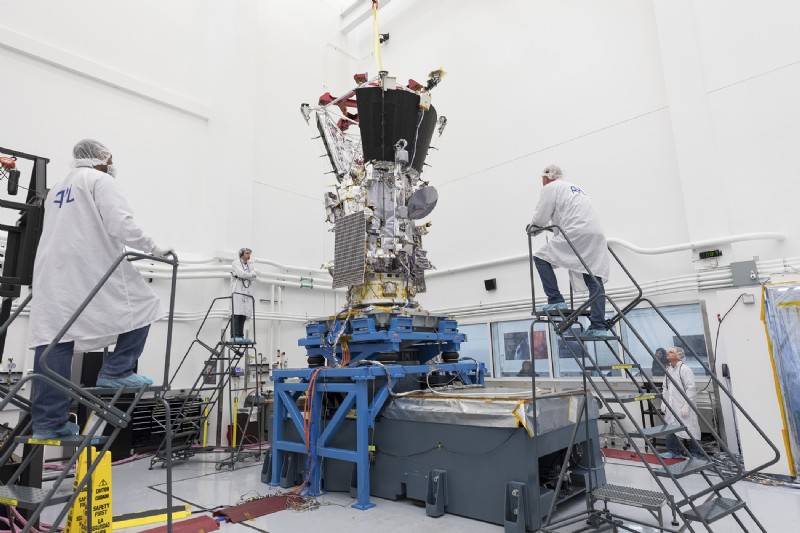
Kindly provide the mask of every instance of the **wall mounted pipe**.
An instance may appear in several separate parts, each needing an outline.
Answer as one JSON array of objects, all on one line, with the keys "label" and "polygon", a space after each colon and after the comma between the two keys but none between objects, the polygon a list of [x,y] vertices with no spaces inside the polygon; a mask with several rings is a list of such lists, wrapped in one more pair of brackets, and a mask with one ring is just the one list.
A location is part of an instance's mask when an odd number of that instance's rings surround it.
[{"label": "wall mounted pipe", "polygon": [[[329,276],[318,278],[291,274],[263,271],[259,273],[259,278],[263,278],[283,280],[310,281],[312,283],[320,285],[329,285],[333,282]],[[222,274],[219,278],[229,274],[231,266],[223,264],[195,264],[187,266],[179,265],[179,272],[194,273],[205,273]],[[161,264],[155,263],[140,263],[135,265],[140,271],[155,272],[160,271],[171,272],[170,268],[164,268]]]},{"label": "wall mounted pipe", "polygon": [[[606,239],[609,245],[621,246],[637,253],[648,255],[661,254],[694,249],[715,245],[754,240],[774,240],[781,241],[785,240],[785,234],[776,232],[755,232],[685,243],[655,248],[645,248],[637,246],[621,239],[613,238]],[[434,278],[440,276],[470,271],[488,267],[528,260],[528,254],[521,254],[498,259],[455,267],[448,269],[434,271],[426,274],[426,278]]]},{"label": "wall mounted pipe", "polygon": [[[321,290],[327,292],[335,292],[333,291],[345,292],[345,289],[333,289],[329,286],[317,285],[310,285],[303,283],[290,281],[276,280],[261,280],[262,283],[273,283],[279,286],[300,288],[307,290]],[[212,279],[216,278],[223,279],[229,276],[225,273],[214,274],[194,273],[181,274],[179,271],[177,278],[182,280],[189,279]],[[159,272],[140,271],[143,277],[158,279],[165,279],[172,278],[170,274]]]},{"label": "wall mounted pipe", "polygon": [[667,246],[652,248],[643,248],[623,240],[614,238],[607,239],[609,245],[615,245],[623,247],[640,254],[651,255],[662,254],[695,249],[724,244],[729,244],[737,242],[756,240],[772,240],[783,241],[785,238],[785,234],[776,232],[754,232],[748,233],[685,243]]}]

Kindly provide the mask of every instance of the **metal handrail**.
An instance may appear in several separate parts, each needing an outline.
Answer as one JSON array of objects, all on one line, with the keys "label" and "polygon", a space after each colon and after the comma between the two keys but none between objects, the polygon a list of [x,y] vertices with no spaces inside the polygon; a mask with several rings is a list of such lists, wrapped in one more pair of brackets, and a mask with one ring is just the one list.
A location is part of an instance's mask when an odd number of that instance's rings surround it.
[{"label": "metal handrail", "polygon": [[[533,264],[532,241],[533,236],[538,234],[543,231],[552,231],[556,228],[564,238],[586,271],[586,274],[590,276],[597,286],[600,286],[600,282],[585,262],[569,238],[560,226],[554,224],[541,227],[528,225],[527,231],[529,242],[529,246],[531,269],[532,312],[532,314],[536,314],[535,305],[535,295],[533,271]],[[594,296],[590,296],[585,303],[573,311],[559,327],[558,333],[563,332],[576,322],[584,310],[588,309],[595,300],[600,295],[598,291]]]},{"label": "metal handrail", "polygon": [[[123,252],[113,263],[46,348],[40,357],[41,373],[24,376],[9,390],[9,396],[0,400],[0,410],[10,402],[10,397],[17,395],[28,380],[44,380],[63,389],[66,394],[74,400],[95,412],[99,417],[116,426],[126,427],[129,421],[124,412],[104,401],[99,397],[86,390],[76,386],[69,380],[53,371],[47,364],[47,357],[52,350],[59,342],[112,275],[118,266],[126,259],[133,261],[144,259],[157,261],[173,265],[173,272],[168,320],[167,343],[165,358],[165,378],[161,388],[166,388],[169,369],[172,335],[178,259],[174,252],[170,252],[174,259],[160,258],[137,252]],[[0,334],[6,330],[13,319],[17,317],[23,306],[19,306],[16,313],[0,329]],[[31,298],[33,293],[25,301],[25,305]]]},{"label": "metal handrail", "polygon": [[[233,295],[240,295],[245,296],[251,300],[253,317],[255,321],[255,298],[249,294],[234,292],[230,296],[218,297],[212,300],[195,334],[194,338],[168,382],[171,387],[196,344],[207,350],[214,357],[221,357],[223,352],[217,349],[224,341],[219,342],[216,348],[209,345],[200,338],[202,332],[217,302],[221,300],[231,300],[231,314],[225,326],[225,331],[230,326],[233,314]],[[202,372],[197,378],[189,392],[180,404],[177,412],[168,429],[170,434],[177,431],[185,421],[185,416],[186,407],[192,403],[194,399],[192,395],[199,385],[202,389],[201,381],[203,377]],[[162,449],[166,455],[166,460],[171,460],[171,442],[167,443],[167,436],[162,442],[151,460],[151,469],[161,457]],[[220,388],[228,382],[229,377],[221,380],[211,397],[214,403],[219,400]],[[256,340],[256,330],[254,326],[253,331],[253,344]]]},{"label": "metal handrail", "polygon": [[[58,524],[65,516],[72,504],[79,496],[84,488],[91,485],[92,476],[105,452],[109,450],[116,437],[129,421],[135,407],[146,392],[157,388],[142,387],[135,389],[135,397],[125,413],[113,405],[127,389],[123,388],[117,389],[112,399],[108,402],[86,390],[79,388],[47,366],[47,355],[66,333],[100,290],[123,260],[134,261],[144,259],[171,264],[173,268],[168,316],[166,350],[164,364],[164,380],[157,394],[164,403],[164,394],[168,388],[168,377],[172,342],[178,260],[175,252],[170,252],[172,259],[156,257],[136,252],[125,252],[119,256],[47,347],[40,357],[42,372],[23,377],[12,388],[2,391],[5,395],[0,402],[0,409],[15,401],[19,392],[27,381],[36,380],[42,381],[62,390],[70,397],[97,414],[97,419],[48,492],[45,498],[32,513],[21,533],[28,532],[54,496],[57,489],[66,478],[72,465],[76,463],[81,453],[88,448],[104,422],[111,423],[113,430],[94,461],[87,461],[87,473],[77,484],[71,497],[61,511],[54,523]],[[0,327],[0,334],[4,333],[32,299],[32,292],[17,308],[13,315]],[[167,490],[168,508],[171,508],[172,490],[171,462],[167,462]],[[9,481],[17,480],[32,459],[31,455],[21,463]],[[0,462],[5,463],[14,447],[10,447]],[[172,516],[168,515],[168,531],[172,531]],[[172,433],[168,430],[167,435],[169,450]],[[167,405],[167,420],[169,423],[169,414]]]},{"label": "metal handrail", "polygon": [[[554,331],[563,338],[564,332],[569,330],[578,320],[582,312],[598,297],[603,297],[616,311],[615,317],[607,321],[609,327],[622,320],[634,334],[650,356],[665,373],[665,379],[669,380],[702,422],[710,431],[717,442],[730,454],[730,450],[711,425],[692,403],[686,393],[669,373],[625,315],[643,302],[647,302],[700,363],[717,387],[722,390],[732,403],[744,416],[773,450],[775,457],[771,460],[745,472],[742,465],[736,464],[737,474],[725,479],[719,469],[703,450],[703,453],[723,480],[718,483],[712,483],[704,473],[703,476],[710,486],[689,496],[674,476],[666,467],[662,459],[657,457],[669,477],[676,485],[685,499],[672,504],[675,510],[688,503],[696,513],[695,500],[712,492],[718,495],[720,490],[727,488],[740,500],[732,485],[736,482],[778,461],[780,457],[778,449],[744,409],[733,397],[731,393],[694,351],[652,301],[643,297],[642,289],[614,252],[609,249],[609,251],[637,289],[638,295],[622,309],[607,295],[598,293],[588,299],[588,301],[568,315],[558,312],[563,321],[559,326],[554,326]],[[527,231],[529,238],[529,256],[533,313],[538,316],[535,310],[535,296],[533,266],[532,236],[542,231],[558,229],[587,272],[597,284],[597,280],[567,235],[556,225],[543,227],[528,226]],[[599,367],[599,361],[595,362],[578,336],[574,336],[581,348],[583,364],[567,343],[568,348],[582,370],[584,385],[586,389],[587,370],[585,366],[585,359],[587,355],[595,368]],[[643,431],[601,372],[600,377],[623,410],[631,420],[637,432],[643,436]],[[645,466],[653,476],[657,484],[667,493],[651,467],[645,460]],[[624,351],[635,362],[633,355],[620,339],[618,340]],[[681,419],[670,404],[665,405],[677,420]],[[764,530],[749,508],[745,507],[746,511],[756,522],[762,530]],[[612,348],[612,354],[624,365],[624,355],[620,357]],[[535,399],[535,367],[532,378],[533,394]],[[635,442],[630,442],[637,454],[642,454]],[[655,390],[654,384],[647,375],[643,374],[648,383]],[[630,373],[625,371],[634,382],[641,393],[641,389]],[[600,393],[594,381],[590,379],[593,388]],[[652,447],[650,440],[646,435],[644,441]],[[742,525],[738,518],[734,517],[738,523]],[[610,409],[607,402],[602,401]],[[708,527],[705,520],[701,521]],[[532,332],[535,321],[531,326]],[[659,413],[659,418],[664,421]],[[623,428],[623,434],[627,434]]]}]

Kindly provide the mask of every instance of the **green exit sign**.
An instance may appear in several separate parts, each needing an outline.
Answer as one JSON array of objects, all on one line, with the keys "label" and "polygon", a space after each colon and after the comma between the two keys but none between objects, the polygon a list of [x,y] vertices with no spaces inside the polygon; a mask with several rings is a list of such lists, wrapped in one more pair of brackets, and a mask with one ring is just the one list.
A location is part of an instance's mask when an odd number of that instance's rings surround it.
[{"label": "green exit sign", "polygon": [[722,256],[722,252],[719,250],[709,250],[711,251],[707,251],[699,252],[699,258],[702,259],[714,258]]}]

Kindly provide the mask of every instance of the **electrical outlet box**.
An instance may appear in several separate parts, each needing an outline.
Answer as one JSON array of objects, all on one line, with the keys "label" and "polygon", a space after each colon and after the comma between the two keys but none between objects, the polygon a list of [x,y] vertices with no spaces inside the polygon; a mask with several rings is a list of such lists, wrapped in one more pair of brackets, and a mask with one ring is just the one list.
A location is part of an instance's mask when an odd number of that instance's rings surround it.
[{"label": "electrical outlet box", "polygon": [[734,287],[757,285],[759,284],[757,267],[755,261],[743,261],[741,262],[734,262],[730,263],[730,267],[732,276],[732,282]]},{"label": "electrical outlet box", "polygon": [[753,294],[745,293],[742,296],[742,300],[744,304],[754,304],[755,302],[755,297]]}]

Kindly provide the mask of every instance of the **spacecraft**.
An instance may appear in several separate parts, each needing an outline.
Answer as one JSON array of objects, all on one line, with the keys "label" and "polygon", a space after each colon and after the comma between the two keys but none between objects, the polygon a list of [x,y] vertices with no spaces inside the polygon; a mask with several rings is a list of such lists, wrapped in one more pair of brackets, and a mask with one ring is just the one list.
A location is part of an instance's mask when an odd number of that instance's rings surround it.
[{"label": "spacecraft", "polygon": [[324,195],[326,218],[335,234],[335,259],[325,265],[333,276],[333,288],[348,287],[348,309],[361,309],[372,306],[411,309],[420,309],[414,295],[425,291],[425,271],[433,268],[422,245],[422,238],[429,230],[431,223],[423,221],[436,207],[438,192],[422,176],[431,141],[437,128],[440,136],[446,122],[445,116],[439,117],[431,101],[431,92],[446,74],[441,68],[431,72],[425,85],[410,79],[404,87],[384,70],[371,80],[364,74],[354,75],[357,87],[337,98],[327,92],[320,97],[317,108],[303,103],[300,109],[306,122],[314,118],[336,179],[332,190]]},{"label": "spacecraft", "polygon": [[[327,491],[348,491],[356,497],[353,508],[365,510],[375,506],[370,497],[424,501],[427,515],[437,517],[447,512],[502,524],[514,523],[513,531],[536,530],[554,493],[541,487],[539,468],[549,472],[561,464],[564,445],[574,434],[568,412],[573,399],[561,394],[534,405],[530,394],[486,389],[484,363],[458,353],[466,339],[454,318],[424,311],[414,297],[425,290],[425,271],[433,268],[421,241],[431,226],[426,220],[438,202],[437,190],[422,176],[433,136],[442,133],[448,121],[432,106],[431,93],[446,73],[440,69],[430,73],[425,84],[410,80],[402,87],[383,70],[371,81],[365,73],[355,76],[357,87],[340,97],[323,93],[316,108],[304,103],[300,109],[305,121],[317,124],[335,178],[332,189],[325,194],[325,213],[335,235],[335,256],[329,266],[334,288],[347,287],[347,304],[336,315],[309,320],[298,344],[306,349],[308,368],[274,369],[274,395],[270,453],[262,472],[262,481],[281,487],[300,486],[299,494],[317,495]],[[580,456],[594,455],[600,463],[596,423],[590,436],[579,438]],[[590,474],[596,482],[604,481],[604,472],[583,470],[574,475],[576,483],[585,485]],[[476,474],[482,479],[481,491],[473,487]],[[548,433],[543,440],[529,438],[542,432]],[[419,449],[438,452],[407,453]]]}]

